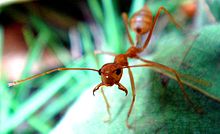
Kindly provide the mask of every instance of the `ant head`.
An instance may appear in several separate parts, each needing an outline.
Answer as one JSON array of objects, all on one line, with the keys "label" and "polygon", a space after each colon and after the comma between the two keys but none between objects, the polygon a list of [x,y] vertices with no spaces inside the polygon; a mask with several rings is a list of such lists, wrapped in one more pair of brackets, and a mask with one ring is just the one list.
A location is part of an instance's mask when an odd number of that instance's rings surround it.
[{"label": "ant head", "polygon": [[118,84],[122,76],[123,71],[123,67],[121,65],[113,63],[108,63],[104,65],[103,65],[101,69],[99,71],[100,76],[101,74],[102,83],[106,86],[111,86],[115,84]]}]

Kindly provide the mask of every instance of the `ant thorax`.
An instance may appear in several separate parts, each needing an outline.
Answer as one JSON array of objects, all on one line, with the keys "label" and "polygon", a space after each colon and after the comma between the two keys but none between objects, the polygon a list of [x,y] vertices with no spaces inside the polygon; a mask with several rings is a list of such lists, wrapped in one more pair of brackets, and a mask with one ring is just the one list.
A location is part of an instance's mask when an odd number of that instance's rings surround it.
[{"label": "ant thorax", "polygon": [[114,63],[119,64],[122,66],[128,66],[127,55],[123,54],[118,54],[120,55],[116,55],[114,61]]}]

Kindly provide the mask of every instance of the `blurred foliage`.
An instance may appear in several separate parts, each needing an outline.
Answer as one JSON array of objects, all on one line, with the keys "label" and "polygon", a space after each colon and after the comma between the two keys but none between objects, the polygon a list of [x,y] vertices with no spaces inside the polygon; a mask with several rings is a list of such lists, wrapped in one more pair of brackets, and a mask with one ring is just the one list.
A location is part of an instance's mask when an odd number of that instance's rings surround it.
[{"label": "blurred foliage", "polygon": [[[1,64],[0,91],[0,133],[78,133],[177,133],[181,132],[186,133],[219,133],[220,120],[218,120],[220,107],[220,95],[218,91],[220,78],[218,77],[219,69],[219,61],[220,43],[218,39],[220,26],[215,23],[219,23],[220,13],[219,1],[216,0],[204,2],[209,9],[203,8],[205,4],[197,0],[197,11],[192,18],[185,17],[181,11],[182,2],[175,0],[171,2],[147,0],[147,2],[154,16],[160,6],[165,6],[183,26],[184,30],[177,30],[175,26],[168,21],[165,15],[161,15],[160,20],[157,24],[155,31],[148,49],[142,56],[174,68],[180,72],[187,92],[196,106],[201,107],[204,111],[203,115],[196,113],[190,105],[185,101],[176,81],[172,74],[161,70],[152,68],[156,73],[143,69],[137,68],[133,69],[137,91],[137,97],[133,111],[129,120],[134,127],[131,131],[125,127],[125,121],[131,100],[131,96],[128,77],[126,70],[122,82],[129,89],[129,94],[126,98],[116,87],[105,88],[105,93],[111,105],[111,111],[113,118],[111,123],[104,123],[102,119],[107,115],[103,98],[98,92],[95,98],[92,94],[92,89],[100,82],[99,75],[93,72],[87,71],[69,71],[57,72],[22,84],[11,88],[7,87],[7,83],[11,80],[8,75],[3,69],[3,63],[4,47],[5,28],[11,24],[16,23],[22,25],[22,35],[27,46],[27,60],[24,68],[22,72],[21,79],[29,76],[33,74],[34,64],[44,60],[44,50],[49,49],[60,63],[51,67],[79,67],[100,68],[104,63],[112,62],[113,57],[102,55],[94,55],[94,50],[102,50],[117,53],[124,53],[129,46],[128,42],[126,38],[124,25],[120,16],[121,12],[128,12],[129,16],[142,7],[146,0],[120,1],[121,2],[106,0],[87,1],[65,1],[61,2],[41,1],[36,1],[16,4],[0,5],[0,60]],[[52,68],[41,64],[38,73]],[[136,64],[141,62],[131,61],[131,64]],[[132,33],[134,39],[136,36]]]}]

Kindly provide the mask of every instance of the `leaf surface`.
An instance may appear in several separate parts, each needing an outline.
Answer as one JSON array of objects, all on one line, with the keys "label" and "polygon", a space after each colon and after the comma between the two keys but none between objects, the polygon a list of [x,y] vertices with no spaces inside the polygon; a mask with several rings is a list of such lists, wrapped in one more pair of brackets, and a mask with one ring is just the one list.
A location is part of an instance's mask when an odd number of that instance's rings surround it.
[{"label": "leaf surface", "polygon": [[[78,101],[70,108],[62,120],[52,132],[53,133],[60,133],[65,129],[67,133],[106,133],[110,134],[119,133],[198,133],[220,133],[220,123],[219,119],[220,115],[220,105],[211,95],[215,96],[218,100],[219,96],[218,91],[219,83],[218,85],[219,79],[218,75],[219,71],[219,67],[218,58],[220,42],[218,39],[220,37],[218,29],[220,29],[220,25],[206,27],[200,31],[197,38],[191,42],[186,41],[190,46],[184,46],[184,43],[181,44],[181,39],[176,41],[171,40],[164,43],[169,43],[162,47],[162,44],[158,46],[159,50],[155,54],[155,58],[158,62],[166,65],[178,70],[182,74],[187,74],[192,76],[181,75],[182,79],[187,78],[184,82],[185,84],[188,82],[197,87],[202,91],[196,92],[189,86],[185,86],[185,90],[196,107],[202,109],[204,113],[200,114],[195,111],[191,105],[185,101],[184,97],[176,81],[172,80],[165,76],[173,76],[166,72],[161,72],[164,74],[149,72],[149,69],[144,69],[136,68],[132,69],[134,76],[137,92],[134,108],[130,117],[129,121],[134,128],[130,129],[126,128],[125,123],[128,110],[132,99],[130,87],[129,78],[125,70],[121,83],[127,87],[129,92],[129,95],[125,97],[123,92],[117,89],[117,87],[104,88],[105,93],[111,106],[112,119],[112,123],[103,123],[104,119],[107,115],[107,111],[105,105],[104,100],[99,92],[97,92],[95,97],[92,96],[92,89],[82,94]],[[205,81],[211,82],[211,85],[204,85]],[[179,62],[171,62],[176,59],[182,64],[177,64]],[[198,81],[194,76],[199,79],[203,79],[204,81]],[[189,66],[182,65],[184,64],[188,64]],[[188,53],[185,55],[186,49]],[[189,80],[190,77],[194,80]]]}]

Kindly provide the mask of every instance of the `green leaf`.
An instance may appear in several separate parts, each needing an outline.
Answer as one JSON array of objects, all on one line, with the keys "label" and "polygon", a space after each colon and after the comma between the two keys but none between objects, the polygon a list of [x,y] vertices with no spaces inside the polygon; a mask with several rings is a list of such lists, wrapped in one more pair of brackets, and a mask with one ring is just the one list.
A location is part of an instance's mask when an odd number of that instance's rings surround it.
[{"label": "green leaf", "polygon": [[220,50],[220,39],[219,41],[220,34],[219,30],[220,25],[214,25],[203,28],[194,35],[189,35],[189,37],[185,39],[184,43],[174,42],[176,41],[161,43],[160,45],[160,49],[157,53],[156,57],[156,61],[160,63],[164,64],[175,69],[182,74],[184,83],[188,85],[194,89],[215,100],[220,102],[220,93],[218,87],[220,87],[220,78],[218,74],[220,74],[220,67],[219,69],[220,60],[219,56]]},{"label": "green leaf", "polygon": [[[157,73],[149,73],[148,69],[134,68],[136,69],[132,69],[134,75],[137,92],[134,108],[130,117],[129,122],[135,129],[128,129],[125,124],[127,114],[131,101],[131,94],[129,81],[127,71],[125,71],[121,83],[127,87],[130,95],[126,96],[115,86],[109,88],[105,87],[104,90],[111,107],[112,119],[112,123],[104,123],[103,120],[108,115],[106,109],[104,101],[98,90],[95,97],[92,96],[90,91],[83,93],[77,102],[71,107],[58,125],[52,132],[57,133],[61,133],[64,129],[68,133],[137,133],[204,133],[202,132],[211,133],[218,133],[220,132],[219,128],[220,122],[218,118],[220,115],[220,104],[199,92],[196,92],[189,87],[185,87],[185,89],[190,98],[194,103],[197,108],[201,108],[204,112],[203,114],[197,113],[189,103],[185,99],[176,81],[169,79],[165,84],[161,84],[168,74],[172,79],[172,75],[166,72],[162,72],[164,75]],[[199,32],[200,34],[192,44],[190,51],[182,61],[187,62],[188,56],[190,59],[190,53],[194,54],[197,53],[197,55],[192,55],[194,60],[189,64],[196,67],[195,71],[201,71],[199,67],[204,66],[210,68],[210,72],[206,72],[207,78],[206,80],[210,80],[211,70],[211,65],[215,65],[219,62],[210,63],[214,60],[218,58],[219,48],[218,33],[219,25],[206,27]],[[158,51],[154,56],[163,61],[159,63],[165,63],[169,62],[169,58],[176,57],[174,56],[179,55],[178,51],[185,50],[181,41],[181,36],[176,41],[168,38],[166,44],[163,48],[162,45],[158,46]],[[201,87],[199,87],[202,91],[206,91],[210,94],[217,95],[209,90],[218,90],[215,81],[209,81],[213,84],[208,90]],[[177,68],[181,73],[185,73],[195,75],[194,73],[187,73],[190,69],[183,71]],[[215,72],[219,72],[219,70],[213,66]],[[206,65],[208,59],[211,59],[208,65]],[[201,54],[208,54],[209,57],[204,56]],[[175,69],[177,67],[171,64],[169,64]],[[212,38],[211,38],[207,35],[212,35]],[[213,46],[208,47],[208,44]]]},{"label": "green leaf", "polygon": [[100,4],[99,3],[97,0],[92,0],[94,1],[88,0],[88,5],[90,9],[92,14],[93,14],[93,16],[98,23],[103,23],[104,19]]},{"label": "green leaf", "polygon": [[[181,75],[184,79],[184,83],[190,86],[185,88],[186,92],[194,103],[195,109],[201,109],[205,112],[201,115],[195,111],[192,106],[187,103],[184,99],[184,97],[176,81],[170,80],[158,73],[153,74],[151,80],[153,81],[152,88],[148,93],[150,97],[145,104],[146,111],[144,115],[149,117],[140,119],[137,124],[141,125],[145,124],[145,128],[138,129],[138,132],[160,132],[177,133],[181,131],[181,133],[196,133],[194,132],[220,133],[218,127],[220,123],[217,118],[220,116],[220,105],[218,101],[220,98],[218,89],[220,78],[218,75],[220,71],[218,66],[219,62],[220,43],[219,39],[220,33],[218,30],[220,27],[219,25],[215,25],[211,26],[208,26],[196,32],[195,39],[186,38],[186,39],[182,44],[175,35],[173,40],[165,37],[166,41],[164,44],[163,42],[158,46],[159,50],[155,55],[155,60],[160,63],[164,64],[175,69],[183,75]],[[174,78],[173,74],[163,71],[162,74]],[[195,92],[193,89],[200,92]],[[153,123],[150,126],[149,123]]]}]

